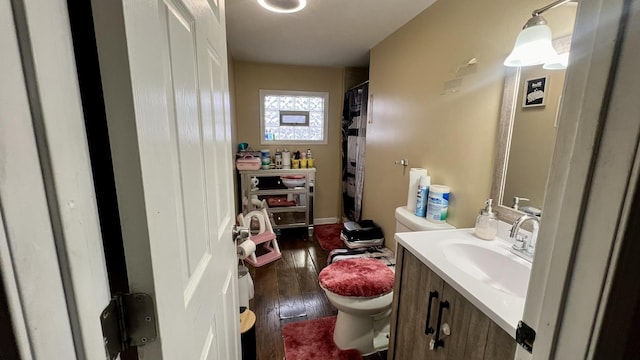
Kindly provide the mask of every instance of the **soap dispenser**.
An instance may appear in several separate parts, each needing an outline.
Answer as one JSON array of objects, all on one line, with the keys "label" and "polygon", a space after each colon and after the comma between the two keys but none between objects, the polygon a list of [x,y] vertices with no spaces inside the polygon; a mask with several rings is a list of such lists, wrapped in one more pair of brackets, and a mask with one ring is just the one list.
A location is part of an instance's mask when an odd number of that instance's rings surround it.
[{"label": "soap dispenser", "polygon": [[475,228],[475,234],[480,238],[486,240],[493,240],[497,234],[498,228],[498,220],[496,214],[492,208],[492,199],[488,199],[485,203],[486,207],[480,211],[480,213],[477,218]]}]

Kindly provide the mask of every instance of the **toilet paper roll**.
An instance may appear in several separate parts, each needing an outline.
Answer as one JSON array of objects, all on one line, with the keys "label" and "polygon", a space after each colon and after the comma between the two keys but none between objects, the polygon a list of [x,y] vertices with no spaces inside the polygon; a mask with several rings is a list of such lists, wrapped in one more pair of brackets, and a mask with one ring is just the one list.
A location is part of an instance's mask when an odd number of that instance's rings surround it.
[{"label": "toilet paper roll", "polygon": [[256,245],[253,241],[249,240],[246,240],[237,246],[237,252],[239,259],[243,260],[254,253],[256,249]]},{"label": "toilet paper roll", "polygon": [[416,210],[417,193],[421,176],[427,176],[427,169],[421,168],[410,168],[409,183],[408,195],[407,204],[407,209],[412,212]]}]

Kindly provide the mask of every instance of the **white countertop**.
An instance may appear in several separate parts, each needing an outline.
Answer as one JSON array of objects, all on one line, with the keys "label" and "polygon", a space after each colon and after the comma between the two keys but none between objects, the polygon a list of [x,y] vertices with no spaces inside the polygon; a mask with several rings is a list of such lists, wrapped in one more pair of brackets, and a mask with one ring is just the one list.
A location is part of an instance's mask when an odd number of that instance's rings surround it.
[{"label": "white countertop", "polygon": [[[515,338],[517,324],[522,318],[531,264],[509,252],[512,243],[507,241],[510,224],[500,222],[498,236],[492,241],[483,240],[475,237],[473,228],[465,229],[396,233],[394,239],[410,252],[509,334]],[[503,257],[507,264],[512,264],[522,271],[509,273],[506,269],[503,275],[500,268],[493,272],[512,278],[508,280],[496,279],[498,281],[510,281],[519,291],[509,291],[490,285],[493,281],[485,274],[473,269],[474,265],[467,261],[453,260],[452,254],[457,247],[446,247],[453,244],[461,244],[456,246],[489,250]],[[513,281],[514,273],[518,273],[515,285]]]}]

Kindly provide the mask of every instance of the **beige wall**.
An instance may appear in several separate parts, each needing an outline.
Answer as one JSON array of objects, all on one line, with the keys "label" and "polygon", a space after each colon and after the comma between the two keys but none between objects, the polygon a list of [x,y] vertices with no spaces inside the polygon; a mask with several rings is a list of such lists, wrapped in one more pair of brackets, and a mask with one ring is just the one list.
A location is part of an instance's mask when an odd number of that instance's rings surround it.
[{"label": "beige wall", "polygon": [[345,91],[362,83],[369,79],[369,68],[360,68],[348,67],[344,69],[344,83]]},{"label": "beige wall", "polygon": [[278,146],[283,149],[284,145],[274,146],[266,146],[260,145],[260,116],[259,89],[314,91],[329,92],[329,120],[328,141],[327,145],[314,145],[286,146],[288,150],[298,150],[302,151],[308,148],[312,150],[317,170],[316,179],[315,208],[314,218],[341,218],[341,175],[340,132],[344,85],[344,68],[316,67],[264,64],[239,61],[234,61],[237,140],[241,142],[247,142],[255,150],[266,148],[272,149],[272,154]]},{"label": "beige wall", "polygon": [[[426,167],[430,172],[432,184],[450,185],[452,193],[448,221],[456,227],[473,227],[479,210],[490,193],[497,126],[504,76],[503,62],[510,51],[519,32],[534,8],[546,5],[549,1],[537,0],[526,3],[506,0],[476,2],[459,0],[448,0],[437,2],[372,49],[370,68],[370,88],[373,96],[372,121],[367,131],[367,156],[364,201],[364,217],[372,219],[383,227],[388,246],[394,248],[394,208],[406,204],[409,169],[394,164],[394,160],[407,158],[411,167]],[[457,71],[472,58],[477,58],[477,65]],[[455,83],[456,74],[463,75],[461,83]]]}]

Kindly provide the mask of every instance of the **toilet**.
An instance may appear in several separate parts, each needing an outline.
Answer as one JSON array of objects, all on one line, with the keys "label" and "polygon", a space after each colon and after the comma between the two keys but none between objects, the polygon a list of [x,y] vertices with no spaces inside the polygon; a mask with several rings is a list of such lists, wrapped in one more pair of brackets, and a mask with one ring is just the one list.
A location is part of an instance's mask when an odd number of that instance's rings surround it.
[{"label": "toilet", "polygon": [[445,222],[438,222],[438,223],[430,221],[425,218],[416,216],[414,211],[408,210],[406,206],[396,208],[395,212],[396,226],[395,233],[402,232],[425,231],[442,230],[455,229],[455,227]]},{"label": "toilet", "polygon": [[[338,314],[334,334],[334,342],[339,349],[355,349],[365,356],[388,348],[390,328],[390,318],[393,295],[394,270],[377,259],[365,258],[357,258],[343,260],[332,264],[324,268],[319,275],[320,286],[325,292],[331,304],[338,309]],[[395,210],[396,226],[396,232],[425,231],[455,229],[455,227],[445,222],[435,223],[417,216],[405,207],[400,207]]]},{"label": "toilet", "polygon": [[322,270],[319,275],[320,286],[325,292],[330,303],[339,310],[333,337],[337,347],[341,349],[355,349],[365,356],[388,347],[388,330],[393,294],[394,272],[382,261],[372,258],[352,258],[333,263]]}]

